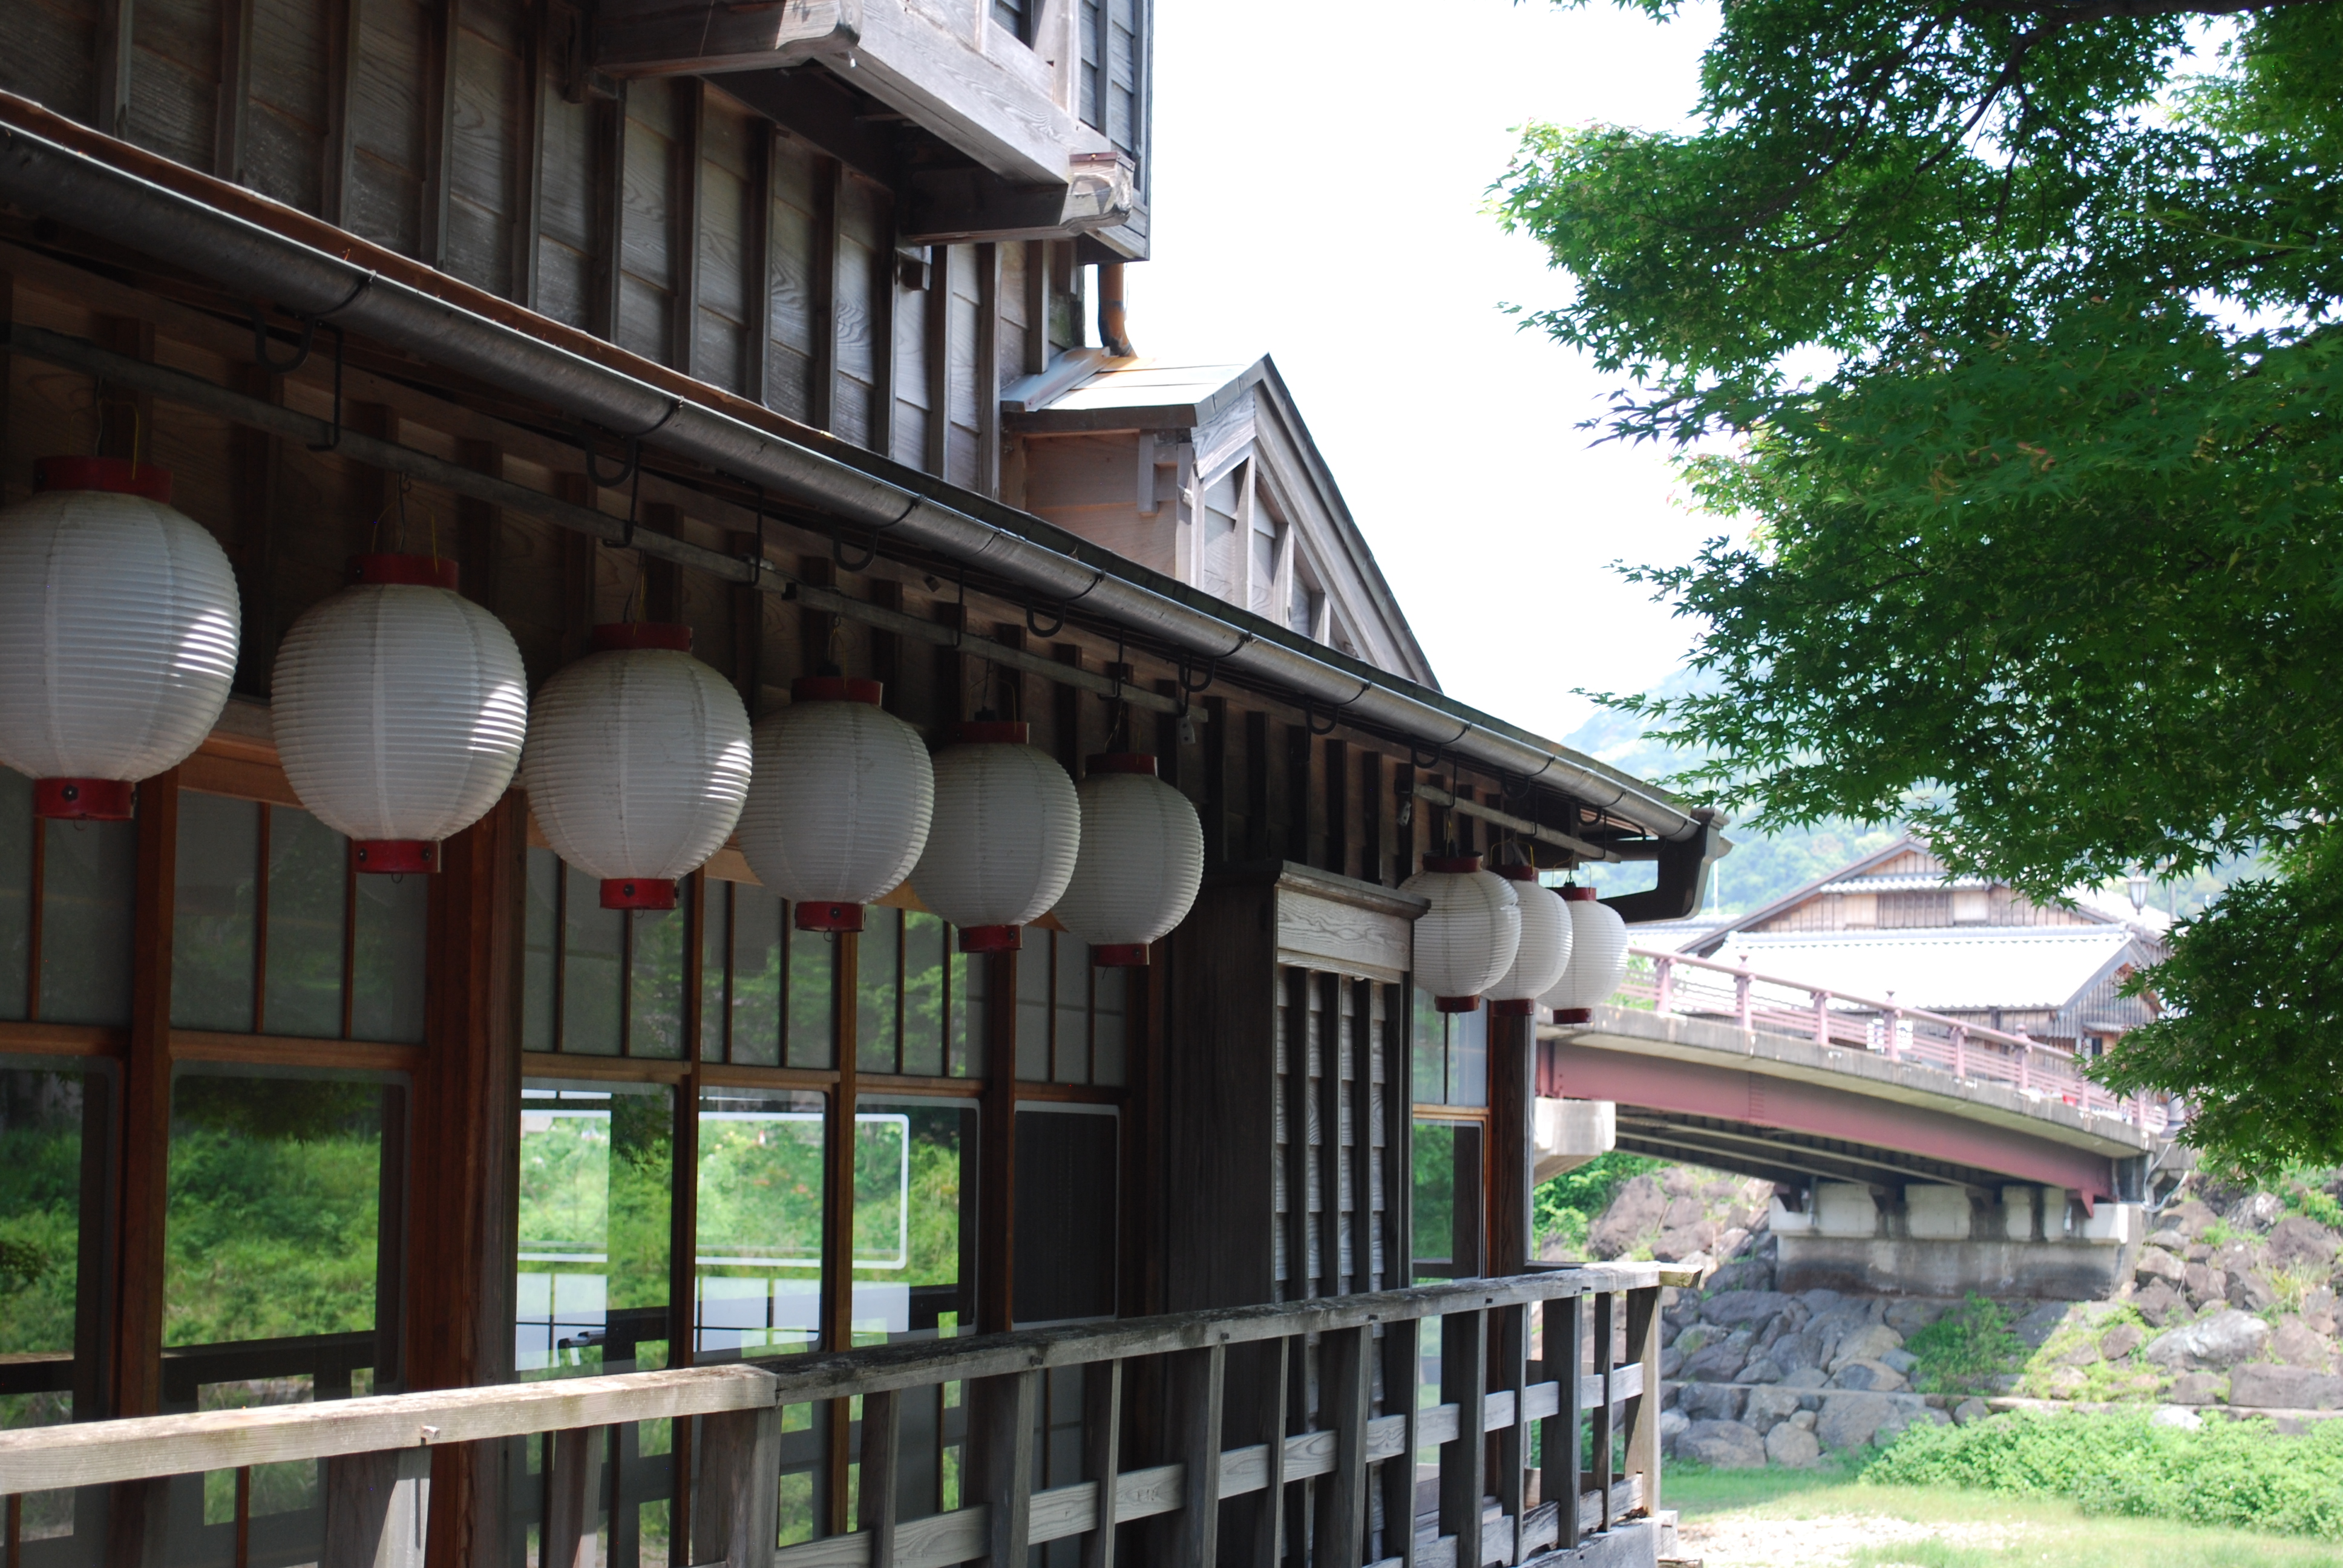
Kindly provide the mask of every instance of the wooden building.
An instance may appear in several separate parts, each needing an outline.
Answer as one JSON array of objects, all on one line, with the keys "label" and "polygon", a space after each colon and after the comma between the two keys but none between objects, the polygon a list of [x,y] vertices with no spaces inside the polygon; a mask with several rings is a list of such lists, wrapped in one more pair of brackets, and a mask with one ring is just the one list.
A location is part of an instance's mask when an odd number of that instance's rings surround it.
[{"label": "wooden building", "polygon": [[[1618,901],[1631,920],[1694,909],[1717,832],[1654,789],[1443,696],[1266,360],[1131,420],[1080,423],[1142,377],[1085,341],[1149,233],[1149,11],[1144,0],[792,0],[778,6],[490,0],[0,0],[0,500],[23,500],[35,457],[91,452],[158,465],[236,564],[244,616],[236,699],[196,754],[139,787],[132,822],[36,820],[26,779],[0,773],[0,1417],[11,1428],[794,1358],[1060,1323],[1338,1297],[1526,1265],[1528,1038],[1422,1012],[1409,987],[1409,876],[1425,852],[1515,837],[1544,864],[1649,859],[1657,887]],[[1102,749],[1151,751],[1203,821],[1208,890],[1146,970],[1107,970],[1046,919],[1018,951],[969,958],[905,889],[858,935],[809,936],[728,848],[687,880],[676,911],[606,911],[548,847],[518,789],[418,876],[366,875],[289,788],[271,736],[269,672],[284,631],[367,549],[448,557],[542,682],[614,619],[678,621],[756,715],[825,664],[884,681],[886,706],[932,739],[982,709],[1019,719],[1072,772]],[[1319,1342],[1296,1328],[1259,1377],[1202,1383],[1004,1375],[871,1394],[789,1404],[777,1442],[784,1543],[995,1510],[1176,1445],[1205,1486],[1222,1432],[1302,1433],[1372,1413],[1320,1388]],[[697,1563],[725,1555],[716,1407],[635,1403],[597,1426],[547,1416],[539,1438],[448,1442],[381,1473],[430,1486],[417,1553],[436,1565]],[[332,1466],[307,1458],[20,1493],[5,1502],[5,1566],[339,1564]],[[1212,1534],[1211,1491],[1144,1556],[1269,1563],[1291,1524],[1325,1568],[1417,1561],[1413,1458],[1389,1448],[1381,1491],[1255,1477],[1251,1530]],[[1657,1286],[1628,1270],[1466,1303],[1443,1378],[1523,1390],[1529,1302],[1634,1289],[1626,1355],[1641,1355]],[[1184,550],[1080,515],[1066,451],[1113,442],[1163,528],[1269,539],[1266,556]],[[1483,1562],[1483,1410],[1454,1393],[1430,1538],[1453,1561]],[[1656,1466],[1656,1402],[1604,1381],[1614,1322],[1600,1294],[1595,1524],[1614,1523],[1611,1412]],[[1489,1474],[1509,1562],[1579,1532],[1576,1513],[1529,1527],[1526,1392],[1509,1394],[1511,1481]],[[1447,1141],[1435,1251],[1413,1246],[1411,1152],[1419,1119]],[[1416,1433],[1413,1329],[1383,1344],[1372,1396]],[[1049,1568],[1109,1568],[1116,1529],[1059,1532]],[[1578,1382],[1541,1407],[1575,1474]],[[865,1542],[854,1562],[910,1568],[928,1558]],[[1025,1533],[970,1553],[1022,1567]]]}]

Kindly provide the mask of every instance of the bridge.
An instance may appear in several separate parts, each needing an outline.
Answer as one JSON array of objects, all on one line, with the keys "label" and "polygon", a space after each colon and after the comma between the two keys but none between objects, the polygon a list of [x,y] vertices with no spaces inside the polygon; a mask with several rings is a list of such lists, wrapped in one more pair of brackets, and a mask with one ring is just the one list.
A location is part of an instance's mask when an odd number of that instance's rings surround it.
[{"label": "bridge", "polygon": [[1782,1192],[1772,1217],[1786,1288],[2000,1290],[2012,1293],[2089,1293],[2110,1282],[2180,1118],[2169,1103],[2117,1099],[2087,1079],[2066,1049],[1882,1000],[1834,993],[1732,964],[1635,947],[1629,982],[1585,1022],[1539,1028],[1538,1095],[1614,1105],[1615,1148],[1772,1180]]}]

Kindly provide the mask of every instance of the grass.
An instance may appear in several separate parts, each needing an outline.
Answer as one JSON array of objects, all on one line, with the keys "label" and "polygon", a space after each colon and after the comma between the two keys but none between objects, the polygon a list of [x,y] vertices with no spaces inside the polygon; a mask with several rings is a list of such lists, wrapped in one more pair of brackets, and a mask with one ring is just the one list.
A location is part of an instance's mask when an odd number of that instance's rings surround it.
[{"label": "grass", "polygon": [[1913,1382],[1921,1392],[1935,1393],[1975,1393],[1991,1392],[1995,1378],[2015,1369],[2024,1358],[2025,1346],[2011,1330],[2010,1313],[2000,1304],[1973,1292],[1961,1306],[1908,1337],[1906,1347],[1918,1361]]},{"label": "grass", "polygon": [[1741,1562],[1860,1568],[2343,1568],[2343,1547],[2230,1529],[2088,1514],[2064,1500],[2010,1496],[1949,1487],[1887,1486],[1857,1482],[1848,1470],[1715,1472],[1676,1463],[1664,1474],[1664,1504],[1680,1512],[1687,1523],[1727,1515],[1751,1520],[1753,1543],[1761,1538],[1764,1522],[1827,1519],[1902,1521],[1936,1530],[1933,1539],[1858,1545],[1850,1555],[1799,1557],[1727,1552],[1716,1540],[1686,1551],[1704,1554],[1713,1568],[1727,1568]]}]

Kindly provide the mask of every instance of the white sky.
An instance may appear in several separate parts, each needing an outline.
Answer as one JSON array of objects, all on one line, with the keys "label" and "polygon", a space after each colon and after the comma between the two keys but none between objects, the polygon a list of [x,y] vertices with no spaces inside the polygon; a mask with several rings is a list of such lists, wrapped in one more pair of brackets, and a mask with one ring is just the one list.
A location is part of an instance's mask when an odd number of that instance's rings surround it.
[{"label": "white sky", "polygon": [[1676,504],[1680,486],[1654,448],[1594,447],[1576,425],[1598,408],[1611,384],[1544,336],[1519,333],[1499,305],[1554,303],[1565,286],[1532,242],[1505,236],[1482,208],[1514,144],[1510,128],[1530,118],[1655,127],[1679,123],[1697,94],[1697,52],[1715,30],[1715,5],[1697,0],[1666,26],[1604,6],[1565,13],[1537,0],[1446,0],[1433,7],[1384,0],[1161,0],[1157,15],[1153,260],[1129,270],[1130,330],[1141,355],[1240,360],[1272,354],[1447,691],[1503,718],[1558,739],[1592,711],[1570,689],[1638,690],[1658,682],[1683,658],[1690,629],[1606,568],[1613,560],[1677,562],[1719,528]]}]

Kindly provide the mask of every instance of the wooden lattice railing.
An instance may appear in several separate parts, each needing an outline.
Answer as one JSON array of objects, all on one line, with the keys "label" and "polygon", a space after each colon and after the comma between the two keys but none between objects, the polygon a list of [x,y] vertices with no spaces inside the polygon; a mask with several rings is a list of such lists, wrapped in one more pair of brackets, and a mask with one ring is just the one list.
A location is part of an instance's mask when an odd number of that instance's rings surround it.
[{"label": "wooden lattice railing", "polygon": [[[1304,1540],[1309,1568],[1473,1568],[1576,1546],[1655,1509],[1660,1483],[1658,1331],[1662,1269],[1620,1263],[1299,1302],[895,1345],[784,1360],[0,1432],[0,1495],[146,1481],[287,1461],[324,1461],[325,1568],[420,1563],[431,1450],[448,1444],[553,1433],[538,1563],[566,1568],[591,1562],[603,1428],[649,1420],[697,1421],[689,1562],[759,1568],[940,1568],[968,1562],[1026,1568],[1030,1546],[1081,1536],[1082,1568],[1115,1568],[1117,1524],[1158,1520],[1149,1561],[1174,1568],[1287,1562]],[[783,1409],[846,1397],[860,1399],[859,1517],[778,1550]],[[900,1400],[951,1382],[965,1388],[969,1411],[960,1507],[917,1518],[897,1517]],[[1034,1450],[1037,1403],[1045,1372],[1083,1367],[1082,1481],[1039,1489]],[[1242,1540],[1221,1540],[1224,1500],[1250,1497]],[[1250,1409],[1268,1411],[1257,1442],[1222,1446]],[[1433,1343],[1440,1359],[1436,1393],[1422,1374]],[[1291,1509],[1307,1510],[1308,1529],[1289,1528]]]}]

